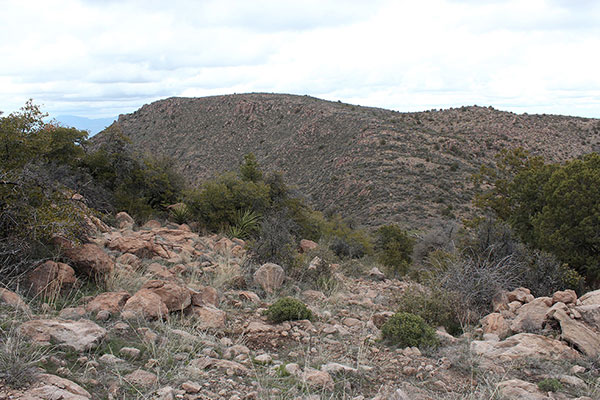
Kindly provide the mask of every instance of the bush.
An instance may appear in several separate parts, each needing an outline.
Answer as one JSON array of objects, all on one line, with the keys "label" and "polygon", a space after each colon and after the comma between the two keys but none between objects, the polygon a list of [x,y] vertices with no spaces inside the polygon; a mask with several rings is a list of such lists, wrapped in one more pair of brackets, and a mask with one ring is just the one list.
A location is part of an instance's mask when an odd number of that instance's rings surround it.
[{"label": "bush", "polygon": [[391,317],[382,327],[382,338],[392,344],[402,347],[434,347],[438,345],[438,341],[434,329],[427,324],[421,317],[414,314],[403,312],[398,312]]},{"label": "bush", "polygon": [[330,243],[329,248],[340,258],[360,258],[364,256],[373,254],[373,246],[372,241],[368,233],[360,229],[354,229],[338,215],[336,215],[325,221],[323,228],[323,235]]},{"label": "bush", "polygon": [[274,303],[266,310],[265,314],[272,322],[277,323],[287,321],[310,319],[312,318],[312,313],[303,302],[293,298],[285,297],[286,298],[281,298]]},{"label": "bush", "polygon": [[546,392],[556,392],[560,391],[563,387],[560,381],[554,378],[546,378],[539,382],[538,383],[538,387],[541,391]]},{"label": "bush", "polygon": [[435,327],[443,326],[447,332],[453,335],[457,335],[462,333],[462,328],[461,321],[464,317],[460,315],[461,308],[456,294],[451,292],[445,291],[439,288],[429,289],[420,289],[415,286],[411,286],[398,298],[399,306],[397,312],[402,312],[414,314],[420,316],[428,324]]},{"label": "bush", "polygon": [[375,248],[378,256],[378,261],[387,268],[388,272],[395,275],[407,275],[409,267],[412,261],[411,257],[414,245],[414,239],[409,236],[405,231],[401,229],[398,225],[393,224],[380,227],[376,232]]}]

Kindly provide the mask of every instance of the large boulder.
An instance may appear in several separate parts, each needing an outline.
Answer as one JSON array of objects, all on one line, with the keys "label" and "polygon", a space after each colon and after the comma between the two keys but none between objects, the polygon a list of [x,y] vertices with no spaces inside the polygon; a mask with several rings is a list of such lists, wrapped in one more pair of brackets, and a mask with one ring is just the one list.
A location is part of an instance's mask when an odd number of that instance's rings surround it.
[{"label": "large boulder", "polygon": [[471,348],[474,353],[495,361],[504,362],[527,358],[552,359],[552,360],[563,359],[575,359],[580,355],[568,346],[560,341],[536,334],[526,333],[521,333],[510,337],[502,341],[472,341]]},{"label": "large boulder", "polygon": [[586,355],[590,357],[597,357],[600,353],[600,335],[599,335],[583,323],[580,322],[573,319],[562,309],[556,309],[550,317],[558,321],[560,325],[562,334],[561,335],[562,338],[573,345]]},{"label": "large boulder", "polygon": [[169,312],[177,311],[181,311],[191,305],[191,295],[189,289],[186,287],[180,286],[172,282],[168,282],[159,280],[152,280],[145,283],[142,287],[142,289],[147,289],[158,295],[166,306]]},{"label": "large boulder", "polygon": [[571,289],[567,289],[567,290],[555,292],[552,297],[552,303],[554,304],[560,302],[567,304],[575,303],[577,299],[577,295],[575,291]]},{"label": "large boulder", "polygon": [[76,285],[77,281],[74,270],[69,265],[52,261],[46,261],[27,274],[25,281],[26,285],[29,289],[30,293],[35,296],[55,296],[60,293],[69,291]]},{"label": "large boulder", "polygon": [[42,320],[37,319],[25,322],[20,327],[20,332],[34,341],[45,344],[51,343],[70,348],[79,352],[89,350],[95,348],[106,335],[107,331],[90,320],[82,319],[77,321],[69,320],[48,319]]},{"label": "large boulder", "polygon": [[102,250],[98,245],[91,243],[87,243],[82,245],[63,249],[65,256],[71,260],[71,265],[80,272],[100,281],[104,280],[113,272],[115,264],[105,251]]},{"label": "large boulder", "polygon": [[581,319],[589,326],[599,332],[600,332],[600,304],[591,304],[587,305],[584,305],[576,307],[573,309],[581,315]]},{"label": "large boulder", "polygon": [[499,313],[491,313],[482,319],[481,322],[484,334],[495,334],[501,339],[505,338],[511,334],[511,330],[509,325],[503,316]]},{"label": "large boulder", "polygon": [[120,292],[108,292],[102,293],[97,296],[88,303],[85,308],[87,312],[93,313],[95,314],[101,311],[107,311],[111,314],[119,314],[123,308],[127,301],[131,296],[125,290]]},{"label": "large boulder", "polygon": [[581,304],[584,305],[594,305],[592,304],[600,305],[600,289],[587,293],[580,297]]},{"label": "large boulder", "polygon": [[527,332],[534,333],[541,330],[552,301],[549,297],[540,297],[529,302],[520,307],[516,311],[516,316],[510,325],[512,332],[519,333]]},{"label": "large boulder", "polygon": [[167,307],[159,295],[149,289],[141,289],[128,299],[123,308],[122,312],[122,316],[127,318],[132,317],[139,317],[147,319],[163,319],[169,312]]},{"label": "large boulder", "polygon": [[535,384],[517,379],[513,379],[500,382],[497,386],[498,390],[502,397],[508,400],[549,400],[551,399],[542,393]]},{"label": "large boulder", "polygon": [[529,289],[521,287],[520,287],[506,294],[508,302],[518,301],[522,303],[527,303],[533,300],[534,298]]},{"label": "large boulder", "polygon": [[226,317],[226,313],[223,311],[213,306],[207,305],[198,307],[194,306],[191,309],[192,316],[195,316],[199,324],[198,329],[221,329],[225,327]]},{"label": "large boulder", "polygon": [[133,219],[130,215],[125,212],[118,212],[115,217],[117,224],[118,225],[120,229],[131,229],[135,223]]},{"label": "large boulder", "polygon": [[92,399],[90,393],[76,383],[64,378],[55,375],[47,374],[38,374],[36,377],[36,382],[32,384],[30,388],[23,393],[21,399],[39,400],[44,399],[77,400],[85,400]]},{"label": "large boulder", "polygon": [[254,275],[254,282],[258,285],[262,287],[264,291],[268,293],[272,293],[276,290],[280,288],[282,284],[285,277],[285,273],[283,268],[277,264],[271,263],[267,263],[258,268]]}]

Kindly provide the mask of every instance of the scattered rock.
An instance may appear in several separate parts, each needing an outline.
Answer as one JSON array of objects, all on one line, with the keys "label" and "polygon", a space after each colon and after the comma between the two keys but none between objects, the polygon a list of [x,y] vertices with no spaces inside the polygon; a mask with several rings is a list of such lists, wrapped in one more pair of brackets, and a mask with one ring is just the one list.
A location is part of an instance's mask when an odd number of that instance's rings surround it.
[{"label": "scattered rock", "polygon": [[533,300],[534,298],[529,289],[521,287],[507,293],[507,298],[509,302],[516,301],[518,301],[522,303],[527,303]]},{"label": "scattered rock", "polygon": [[549,400],[551,399],[541,392],[535,384],[517,379],[502,381],[498,385],[499,393],[508,400]]},{"label": "scattered rock", "polygon": [[378,281],[382,281],[385,280],[385,276],[377,267],[373,267],[368,273],[369,277],[374,280]]},{"label": "scattered rock", "polygon": [[47,374],[39,374],[36,379],[36,383],[34,383],[30,389],[23,393],[22,400],[39,400],[43,399],[54,400],[84,400],[91,399],[90,393],[77,384],[67,379],[55,375]]},{"label": "scattered rock", "polygon": [[87,304],[85,308],[87,312],[95,314],[101,311],[107,311],[111,314],[119,314],[123,308],[127,301],[131,296],[125,290],[120,292],[108,292],[102,293],[97,296]]},{"label": "scattered rock", "polygon": [[332,377],[328,372],[307,368],[302,375],[302,379],[310,386],[314,386],[321,387],[327,390],[333,390],[334,386],[334,382]]},{"label": "scattered rock", "polygon": [[282,284],[285,277],[284,271],[282,267],[276,264],[272,263],[267,263],[258,268],[254,275],[254,281],[257,285],[261,286],[266,293],[272,293],[276,290],[280,288]]},{"label": "scattered rock", "polygon": [[471,348],[474,353],[500,362],[509,361],[530,357],[544,359],[575,359],[579,356],[577,352],[560,341],[543,336],[529,333],[520,333],[498,342],[486,341],[472,341]]},{"label": "scattered rock", "polygon": [[219,297],[218,291],[216,289],[209,286],[203,286],[194,290],[190,289],[191,299],[192,305],[197,306],[210,305],[218,308],[220,302]]},{"label": "scattered rock", "polygon": [[22,324],[20,328],[21,333],[33,340],[40,343],[47,344],[53,343],[67,347],[79,352],[95,348],[106,335],[106,330],[89,320],[82,319],[77,321],[49,319],[43,320],[29,320]]},{"label": "scattered rock", "polygon": [[163,319],[168,313],[168,309],[162,300],[160,296],[149,289],[141,289],[130,298],[127,301],[123,308],[122,314],[123,318],[140,317],[148,319]]},{"label": "scattered rock", "polygon": [[181,311],[191,305],[191,297],[189,289],[171,282],[167,282],[159,280],[152,280],[147,282],[142,286],[142,290],[148,290],[158,295],[166,306],[169,312],[177,311]]},{"label": "scattered rock", "polygon": [[483,334],[493,334],[497,335],[501,339],[503,339],[510,335],[511,329],[509,325],[502,315],[502,314],[496,312],[488,315],[481,320],[481,324],[483,329]]},{"label": "scattered rock", "polygon": [[318,244],[312,240],[302,239],[300,242],[300,249],[302,253],[306,253],[317,248],[318,248]]},{"label": "scattered rock", "polygon": [[197,319],[199,323],[198,329],[221,329],[225,327],[226,317],[226,313],[223,311],[213,306],[207,305],[198,307],[194,306],[191,308],[191,312]]},{"label": "scattered rock", "polygon": [[516,312],[516,317],[512,322],[510,328],[514,333],[531,332],[537,332],[541,330],[546,317],[546,313],[548,312],[550,299],[545,297],[541,297],[530,301],[519,308]]}]

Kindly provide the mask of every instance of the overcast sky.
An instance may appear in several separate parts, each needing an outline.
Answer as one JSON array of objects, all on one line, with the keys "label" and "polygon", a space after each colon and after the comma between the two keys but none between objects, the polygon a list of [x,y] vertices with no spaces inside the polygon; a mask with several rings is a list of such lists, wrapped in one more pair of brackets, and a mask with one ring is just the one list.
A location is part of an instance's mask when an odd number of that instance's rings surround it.
[{"label": "overcast sky", "polygon": [[168,0],[40,0],[0,0],[0,110],[9,112],[19,108],[30,97],[52,115],[69,114],[94,118],[130,112],[151,101],[172,96],[200,96],[252,92],[294,93],[362,105],[409,111],[477,104],[522,113],[548,113],[600,117],[600,0],[395,0],[286,1],[282,0]]}]

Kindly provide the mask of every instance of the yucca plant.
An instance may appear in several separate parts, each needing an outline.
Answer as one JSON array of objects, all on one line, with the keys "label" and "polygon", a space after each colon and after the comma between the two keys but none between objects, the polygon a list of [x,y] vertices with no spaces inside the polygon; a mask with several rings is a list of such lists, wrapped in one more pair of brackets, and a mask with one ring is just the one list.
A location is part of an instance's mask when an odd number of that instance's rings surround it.
[{"label": "yucca plant", "polygon": [[190,209],[185,204],[181,203],[172,207],[170,210],[170,219],[174,222],[178,224],[182,224],[187,223],[190,219],[192,215]]},{"label": "yucca plant", "polygon": [[259,225],[260,220],[261,216],[253,210],[247,209],[243,211],[241,210],[237,210],[235,221],[235,225],[229,227],[227,233],[229,237],[243,239],[245,240],[249,238],[252,233],[256,231]]}]

